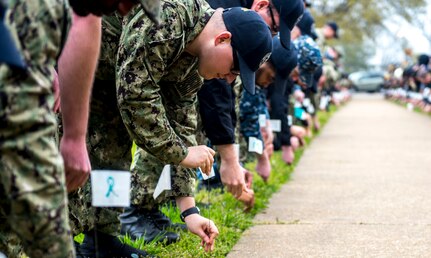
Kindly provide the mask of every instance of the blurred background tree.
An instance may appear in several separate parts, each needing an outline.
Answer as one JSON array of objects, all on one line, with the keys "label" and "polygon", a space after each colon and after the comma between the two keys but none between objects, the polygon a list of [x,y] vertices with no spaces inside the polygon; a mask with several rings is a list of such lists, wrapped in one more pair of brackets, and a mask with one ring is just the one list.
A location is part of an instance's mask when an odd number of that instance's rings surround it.
[{"label": "blurred background tree", "polygon": [[[402,19],[413,24],[418,24],[418,14],[423,14],[426,10],[427,0],[315,0],[311,9],[310,9],[316,21],[316,28],[322,27],[327,21],[335,21],[339,26],[341,34],[340,39],[334,42],[328,42],[332,44],[340,45],[344,51],[343,66],[349,71],[360,70],[367,69],[367,59],[374,51],[373,44],[379,44],[376,41],[378,35],[383,32],[388,32],[385,23],[386,20],[396,18]],[[395,41],[397,35],[393,35]],[[403,42],[394,42],[398,44]]]}]

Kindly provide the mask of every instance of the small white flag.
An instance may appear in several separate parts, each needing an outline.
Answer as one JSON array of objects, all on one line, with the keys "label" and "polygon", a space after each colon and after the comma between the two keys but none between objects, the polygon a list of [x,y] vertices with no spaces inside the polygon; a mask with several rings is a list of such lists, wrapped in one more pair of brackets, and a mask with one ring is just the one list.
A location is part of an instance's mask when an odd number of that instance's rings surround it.
[{"label": "small white flag", "polygon": [[326,96],[323,96],[322,98],[321,96],[319,108],[322,110],[325,110],[328,104],[328,98],[327,100]]},{"label": "small white flag", "polygon": [[259,125],[262,129],[262,127],[266,127],[266,115],[264,114],[260,114],[258,120],[259,118],[258,122],[259,120]]},{"label": "small white flag", "polygon": [[294,125],[293,124],[293,119],[291,115],[288,115],[287,118],[289,127],[290,126]]},{"label": "small white flag", "polygon": [[407,109],[410,111],[413,111],[414,109],[414,107],[412,103],[408,103],[407,105]]},{"label": "small white flag", "polygon": [[254,152],[260,154],[264,153],[263,152],[263,142],[261,140],[254,137],[249,137],[249,149],[248,147],[249,152]]},{"label": "small white flag", "polygon": [[310,103],[310,105],[308,105],[307,110],[309,113],[314,113],[315,111],[315,110],[314,106]]},{"label": "small white flag", "polygon": [[171,166],[169,165],[165,165],[160,176],[157,184],[153,194],[153,198],[156,199],[163,191],[167,190],[171,190]]},{"label": "small white flag", "polygon": [[202,171],[200,167],[198,167],[198,169],[202,176],[203,180],[206,180],[215,176],[215,174],[214,167],[211,168],[211,171],[209,175],[207,175],[204,173]]},{"label": "small white flag", "polygon": [[271,127],[273,132],[281,132],[281,120],[270,120]]},{"label": "small white flag", "polygon": [[121,171],[99,170],[95,170],[91,172],[92,205],[92,206],[97,207],[126,207],[130,206],[130,194],[131,176],[129,171]]},{"label": "small white flag", "polygon": [[303,101],[303,103],[302,103],[304,107],[306,107],[308,110],[309,106],[310,108],[311,102],[309,98],[305,98]]}]

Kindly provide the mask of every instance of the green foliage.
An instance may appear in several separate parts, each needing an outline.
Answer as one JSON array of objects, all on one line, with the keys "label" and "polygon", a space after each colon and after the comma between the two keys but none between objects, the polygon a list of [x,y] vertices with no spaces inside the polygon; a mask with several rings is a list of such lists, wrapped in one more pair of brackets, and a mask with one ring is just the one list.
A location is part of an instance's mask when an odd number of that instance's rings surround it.
[{"label": "green foliage", "polygon": [[411,23],[418,12],[423,12],[426,5],[426,0],[388,0],[384,1],[378,0],[340,0],[336,1],[330,0],[322,0],[315,4],[311,10],[316,20],[316,27],[323,26],[326,21],[332,20],[337,22],[343,30],[342,42],[347,43],[360,43],[367,37],[370,39],[374,39],[377,33],[384,28],[383,21],[396,15]]},{"label": "green foliage", "polygon": [[[429,116],[431,117],[431,113],[428,113],[424,111],[420,108],[416,106],[413,109],[414,112]],[[401,101],[397,100],[389,100],[392,102],[400,106],[407,108],[407,104]]]},{"label": "green foliage", "polygon": [[[367,59],[373,55],[374,45],[380,44],[376,40],[377,36],[386,28],[384,22],[385,20],[394,18],[403,19],[411,23],[417,23],[418,13],[425,13],[426,0],[335,0],[322,0],[320,1],[314,1],[314,5],[311,11],[316,21],[316,28],[321,27],[328,21],[336,21],[341,30],[341,38],[336,41],[329,42],[329,44],[341,45],[344,50],[344,55],[343,62],[344,66],[349,68],[349,72],[367,69]],[[401,42],[395,42],[396,45]]]}]

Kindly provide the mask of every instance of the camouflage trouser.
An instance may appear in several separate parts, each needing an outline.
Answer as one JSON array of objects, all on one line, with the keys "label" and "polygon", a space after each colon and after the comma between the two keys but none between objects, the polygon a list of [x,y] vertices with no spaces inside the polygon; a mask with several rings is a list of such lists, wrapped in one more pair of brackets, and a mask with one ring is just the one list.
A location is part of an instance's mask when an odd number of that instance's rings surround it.
[{"label": "camouflage trouser", "polygon": [[315,116],[316,116],[318,108],[319,108],[319,102],[318,104],[319,98],[319,94],[313,92],[309,89],[308,88],[305,92],[305,96],[310,99],[311,105],[313,105],[314,109],[314,112],[310,112],[310,115],[314,117]]},{"label": "camouflage trouser", "polygon": [[[153,198],[153,194],[164,166],[166,165],[153,155],[138,147],[134,156],[134,163],[131,168],[132,176],[132,190],[131,199],[132,203],[144,209],[153,209],[159,204],[173,197],[180,197],[193,196],[195,187],[196,177],[195,169],[189,169],[178,166],[171,166],[171,184],[172,190],[163,192],[155,201]],[[170,125],[187,146],[193,146],[197,145],[196,138],[197,117],[196,106],[196,99],[195,95],[178,99],[167,99],[165,106],[166,116],[169,120]]]},{"label": "camouflage trouser", "polygon": [[[0,235],[1,241],[10,239],[11,232],[17,235],[27,255],[31,257],[73,257],[74,253],[68,218],[67,201],[63,164],[53,137],[56,130],[56,123],[55,116],[52,111],[53,103],[53,96],[50,84],[38,85],[35,80],[26,74],[18,75],[11,72],[8,67],[3,64],[0,68]],[[7,252],[7,247],[4,243],[0,243],[0,252]],[[15,254],[7,254],[11,256]]]},{"label": "camouflage trouser", "polygon": [[[132,142],[127,131],[122,122],[116,103],[115,81],[104,81],[96,80],[93,88],[88,129],[87,146],[93,171],[94,170],[102,169],[111,170],[118,170],[129,171],[130,167]],[[70,216],[73,233],[77,234],[83,231],[94,228],[108,234],[115,235],[119,233],[119,223],[118,216],[123,210],[119,208],[96,208],[91,206],[91,184],[89,180],[84,187],[69,196],[69,202]]]},{"label": "camouflage trouser", "polygon": [[153,194],[165,164],[161,163],[157,158],[138,147],[135,153],[134,162],[131,169],[132,175],[132,184],[131,203],[138,206],[143,209],[153,209],[162,203],[173,197],[184,196],[193,196],[196,178],[196,172],[192,169],[187,169],[180,166],[171,166],[171,191],[165,191],[154,201]]}]

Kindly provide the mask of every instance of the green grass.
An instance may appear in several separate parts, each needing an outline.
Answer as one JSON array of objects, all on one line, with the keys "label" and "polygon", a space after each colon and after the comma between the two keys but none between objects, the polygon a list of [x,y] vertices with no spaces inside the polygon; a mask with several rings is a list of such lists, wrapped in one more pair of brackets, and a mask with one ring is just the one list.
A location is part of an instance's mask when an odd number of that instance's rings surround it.
[{"label": "green grass", "polygon": [[[413,111],[417,112],[418,113],[426,115],[431,116],[431,113],[424,112],[423,110],[418,107],[414,106]],[[405,107],[407,110],[407,104],[401,101],[397,100],[390,100],[389,98],[389,101],[398,105],[401,106]]]},{"label": "green grass", "polygon": [[[132,241],[129,237],[124,237],[125,242],[137,248],[143,249],[150,253],[159,257],[225,257],[237,242],[244,231],[253,225],[253,217],[267,207],[270,197],[279,190],[282,185],[288,181],[296,165],[302,156],[304,149],[302,148],[295,153],[295,158],[294,163],[290,166],[286,165],[282,160],[280,152],[275,152],[271,160],[272,169],[271,176],[266,184],[254,170],[255,162],[247,163],[246,168],[253,173],[253,188],[256,200],[254,208],[248,213],[243,212],[244,206],[227,192],[223,193],[219,190],[209,192],[204,190],[197,192],[195,197],[197,204],[201,209],[201,214],[206,217],[212,219],[218,227],[220,233],[216,241],[215,251],[207,253],[199,246],[200,240],[197,236],[187,232],[179,232],[181,239],[178,243],[166,246],[154,243],[144,244],[142,240]],[[179,215],[179,210],[175,207],[165,206],[162,211],[171,218],[174,223],[180,222]],[[321,126],[325,125],[332,114],[336,111],[335,107],[331,106],[330,112],[319,112],[318,114]],[[82,240],[82,235],[75,237],[77,241]],[[311,142],[312,139],[306,139],[307,145]],[[317,132],[314,137],[319,134]]]}]

